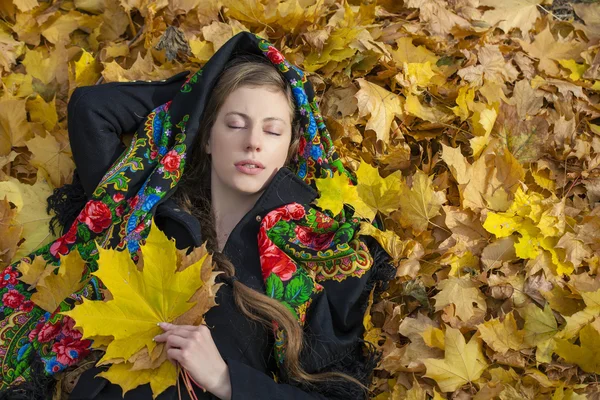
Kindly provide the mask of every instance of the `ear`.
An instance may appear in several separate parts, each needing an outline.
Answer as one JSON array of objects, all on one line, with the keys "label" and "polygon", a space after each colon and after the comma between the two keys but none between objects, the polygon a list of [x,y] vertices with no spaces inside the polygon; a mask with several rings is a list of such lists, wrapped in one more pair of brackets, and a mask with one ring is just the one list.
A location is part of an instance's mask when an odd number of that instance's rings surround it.
[{"label": "ear", "polygon": [[209,139],[206,144],[205,146],[205,150],[206,154],[211,154],[211,152],[210,139]]}]

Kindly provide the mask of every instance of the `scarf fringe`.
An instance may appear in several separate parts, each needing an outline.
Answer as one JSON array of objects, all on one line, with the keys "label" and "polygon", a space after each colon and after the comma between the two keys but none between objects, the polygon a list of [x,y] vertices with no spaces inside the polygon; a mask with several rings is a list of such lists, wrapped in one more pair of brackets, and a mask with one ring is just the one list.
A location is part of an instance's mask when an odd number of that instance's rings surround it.
[{"label": "scarf fringe", "polygon": [[28,380],[8,387],[4,390],[0,390],[0,400],[52,400],[57,385],[57,381],[53,376],[48,376],[45,372],[44,364],[36,353],[30,365]]},{"label": "scarf fringe", "polygon": [[61,236],[70,228],[88,200],[86,194],[76,170],[73,173],[72,184],[66,184],[61,187],[54,189],[53,194],[47,198],[47,213],[54,212],[55,214],[50,221],[50,231],[52,235],[57,236],[57,229],[60,228]]},{"label": "scarf fringe", "polygon": [[[359,337],[354,344],[350,346],[350,351],[343,353],[335,360],[321,370],[315,372],[342,372],[355,378],[368,388],[371,384],[373,373],[382,358],[382,352],[378,351],[375,345]],[[371,273],[362,291],[361,313],[364,314],[368,306],[368,298],[374,287],[374,303],[379,297],[389,286],[389,282],[396,277],[396,268],[390,263],[391,257],[373,237],[365,237],[365,241],[374,260]],[[282,374],[283,380],[304,390],[316,392],[328,398],[344,400],[353,399],[369,399],[369,394],[356,384],[342,379],[333,379],[326,382],[313,384],[301,384],[289,381],[284,373]]]},{"label": "scarf fringe", "polygon": [[[315,372],[340,372],[353,377],[369,388],[371,382],[373,372],[380,361],[382,356],[381,352],[377,351],[374,345],[359,338],[350,348],[349,352],[345,353],[322,369]],[[288,379],[287,375],[282,371],[281,375],[282,381],[297,387],[304,391],[309,392],[318,393],[329,399],[349,400],[348,399],[367,400],[369,397],[369,393],[359,386],[345,379],[339,378],[340,379],[332,378],[324,382],[312,383],[301,383]]]},{"label": "scarf fringe", "polygon": [[365,285],[362,295],[363,297],[361,303],[361,313],[364,314],[368,306],[368,297],[375,286],[377,286],[374,291],[373,296],[373,303],[377,302],[380,296],[389,286],[389,282],[395,278],[397,272],[396,268],[391,262],[391,257],[373,237],[367,236],[365,241],[373,258],[373,262],[372,271]]}]

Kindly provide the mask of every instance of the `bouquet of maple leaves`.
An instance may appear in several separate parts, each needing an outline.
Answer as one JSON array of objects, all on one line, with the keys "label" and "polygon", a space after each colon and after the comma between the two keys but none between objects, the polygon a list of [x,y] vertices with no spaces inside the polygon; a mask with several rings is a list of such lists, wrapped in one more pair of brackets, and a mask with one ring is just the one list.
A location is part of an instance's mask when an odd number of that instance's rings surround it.
[{"label": "bouquet of maple leaves", "polygon": [[[203,322],[203,315],[215,304],[215,296],[221,284],[214,283],[218,272],[213,271],[212,258],[204,246],[196,248],[186,255],[187,250],[177,250],[174,241],[168,239],[153,223],[144,245],[140,246],[141,257],[136,265],[127,251],[120,251],[99,248],[98,269],[93,273],[106,288],[103,300],[94,301],[83,298],[82,303],[62,314],[74,319],[76,328],[82,331],[82,339],[91,340],[93,349],[103,350],[104,354],[96,365],[111,364],[110,368],[99,375],[122,387],[124,393],[140,385],[149,383],[154,397],[178,382],[179,369],[167,359],[165,344],[154,342],[152,338],[164,332],[157,324],[163,322],[185,325],[197,325]],[[61,265],[57,275],[43,272],[39,268],[41,263],[34,263],[24,271],[22,280],[32,282],[38,276],[37,291],[32,297],[32,301],[45,309],[56,309],[56,299],[61,299],[82,287],[87,282],[79,282],[85,264],[76,250],[68,255],[61,258]]]}]

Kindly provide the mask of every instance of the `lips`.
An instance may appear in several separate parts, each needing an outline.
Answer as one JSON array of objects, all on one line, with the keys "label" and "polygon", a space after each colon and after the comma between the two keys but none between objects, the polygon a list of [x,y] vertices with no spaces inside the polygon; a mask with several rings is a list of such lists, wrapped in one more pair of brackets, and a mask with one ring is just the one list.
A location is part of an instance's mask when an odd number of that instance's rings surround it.
[{"label": "lips", "polygon": [[[238,162],[233,165],[238,166],[244,166],[248,168],[264,169],[264,165],[258,161],[257,160],[253,160],[247,159],[248,160],[243,160]],[[252,165],[256,167],[251,167]]]}]

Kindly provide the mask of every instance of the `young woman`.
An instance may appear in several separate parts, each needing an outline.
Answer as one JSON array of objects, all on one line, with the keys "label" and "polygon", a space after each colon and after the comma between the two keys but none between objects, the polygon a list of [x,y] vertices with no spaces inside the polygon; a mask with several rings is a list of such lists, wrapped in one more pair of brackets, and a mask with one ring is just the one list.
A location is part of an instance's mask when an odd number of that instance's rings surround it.
[{"label": "young woman", "polygon": [[[206,326],[162,325],[164,333],[154,338],[167,346],[169,359],[180,364],[201,388],[194,389],[198,399],[297,399],[364,398],[378,356],[363,340],[363,317],[372,288],[393,278],[394,272],[384,251],[372,238],[357,235],[359,220],[348,215],[334,218],[311,204],[318,196],[313,179],[338,172],[347,173],[340,164],[318,112],[311,85],[300,70],[289,64],[277,50],[257,36],[243,31],[227,42],[199,72],[184,80],[186,72],[161,82],[113,83],[76,89],[69,103],[69,135],[85,205],[81,211],[61,195],[76,188],[77,182],[50,199],[62,224],[69,229],[48,251],[58,253],[82,223],[94,232],[111,228],[102,214],[104,205],[126,228],[105,236],[105,243],[135,251],[146,227],[138,222],[153,216],[155,223],[182,249],[206,243],[225,284],[217,292],[217,305],[206,314]],[[94,367],[82,373],[69,399],[123,399],[122,388],[94,375],[102,369]],[[135,136],[127,151],[120,141],[122,133],[137,129],[149,138],[143,143]],[[125,400],[153,398],[148,384],[125,393]],[[138,173],[135,155],[144,155],[146,164],[156,161],[152,176]],[[90,352],[81,347],[68,368],[72,369]],[[172,386],[157,399],[177,399],[177,390]],[[109,193],[123,178],[130,184],[126,190]],[[171,190],[164,190],[168,182],[173,182]],[[42,356],[48,374],[48,361]]]}]

